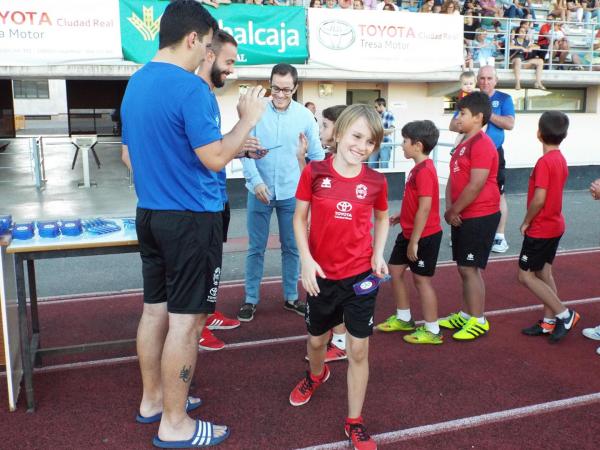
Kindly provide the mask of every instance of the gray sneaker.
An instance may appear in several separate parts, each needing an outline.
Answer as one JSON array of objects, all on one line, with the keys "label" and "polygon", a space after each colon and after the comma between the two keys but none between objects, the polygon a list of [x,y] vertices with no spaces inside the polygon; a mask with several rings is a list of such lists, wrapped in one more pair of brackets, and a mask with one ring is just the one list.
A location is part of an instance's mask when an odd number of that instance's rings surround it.
[{"label": "gray sneaker", "polygon": [[237,315],[237,319],[244,322],[248,322],[253,320],[256,309],[256,305],[249,303],[244,303],[241,307]]},{"label": "gray sneaker", "polygon": [[283,306],[286,310],[294,312],[302,316],[305,316],[306,310],[306,304],[299,301],[295,301],[293,302],[289,301],[285,301]]}]

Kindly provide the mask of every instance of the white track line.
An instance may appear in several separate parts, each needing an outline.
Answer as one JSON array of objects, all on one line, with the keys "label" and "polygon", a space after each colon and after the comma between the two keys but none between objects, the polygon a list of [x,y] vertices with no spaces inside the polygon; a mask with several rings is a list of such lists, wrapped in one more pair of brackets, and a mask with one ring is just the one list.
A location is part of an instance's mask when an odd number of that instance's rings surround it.
[{"label": "white track line", "polygon": [[[469,417],[443,422],[374,435],[372,437],[381,445],[390,444],[456,431],[462,431],[468,428],[491,424],[549,413],[596,403],[600,401],[600,392],[591,394],[568,398],[560,400],[500,411],[492,413]],[[347,449],[349,444],[347,440],[304,448],[298,450],[328,450]]]},{"label": "white track line", "polygon": [[[130,356],[126,357],[112,358],[73,363],[47,366],[38,369],[34,369],[35,373],[42,373],[53,372],[63,370],[77,369],[105,365],[116,365],[136,361],[138,356]],[[290,336],[286,337],[227,344],[223,350],[235,350],[245,348],[250,348],[301,341],[306,339],[306,335]],[[533,311],[533,310],[542,309],[542,305],[530,305],[528,306],[495,310],[486,312],[486,316],[498,316]],[[568,306],[590,304],[595,303],[600,301],[600,297],[594,297],[590,298],[580,299],[562,302]],[[0,372],[0,377],[6,376],[6,372]],[[423,323],[423,321],[416,321],[417,325]]]},{"label": "white track line", "polygon": [[[128,290],[113,292],[103,292],[63,296],[47,297],[38,299],[38,305],[49,304],[55,304],[103,300],[107,297],[125,297],[133,295],[138,295],[142,293],[142,289],[132,289]],[[582,248],[581,249],[557,251],[557,256],[568,256],[600,252],[600,247]],[[220,289],[229,288],[238,288],[244,286],[244,280],[231,280],[220,283]],[[513,255],[505,256],[491,257],[487,263],[492,263],[514,261],[518,260],[519,255]],[[261,285],[281,284],[281,276],[273,276],[271,277],[264,277]],[[447,261],[438,262],[437,267],[445,267],[455,265],[454,261],[449,260]]]}]

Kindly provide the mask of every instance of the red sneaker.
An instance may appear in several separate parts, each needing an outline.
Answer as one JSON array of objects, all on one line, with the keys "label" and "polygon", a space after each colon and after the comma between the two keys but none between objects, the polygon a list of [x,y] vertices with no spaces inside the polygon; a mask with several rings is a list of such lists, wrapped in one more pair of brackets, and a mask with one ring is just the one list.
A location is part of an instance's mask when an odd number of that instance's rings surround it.
[{"label": "red sneaker", "polygon": [[225,316],[220,312],[216,311],[206,320],[205,328],[208,328],[210,330],[219,330],[234,329],[240,326],[240,321],[236,319],[232,319]]},{"label": "red sneaker", "polygon": [[201,337],[198,343],[199,348],[205,350],[214,351],[224,349],[225,343],[219,339],[205,326],[202,331]]},{"label": "red sneaker", "polygon": [[350,440],[355,450],[377,450],[377,443],[369,436],[363,423],[362,417],[355,419],[347,419],[345,425],[345,434]]},{"label": "red sneaker", "polygon": [[[324,362],[326,363],[343,360],[347,360],[347,355],[345,350],[340,349],[331,342],[327,344],[326,358]],[[307,354],[305,358],[308,362],[309,358]]]},{"label": "red sneaker", "polygon": [[319,379],[314,379],[310,372],[308,370],[306,376],[299,382],[292,391],[289,398],[290,404],[293,406],[300,406],[306,404],[311,398],[315,390],[329,379],[330,373],[327,364],[324,367],[324,372]]}]

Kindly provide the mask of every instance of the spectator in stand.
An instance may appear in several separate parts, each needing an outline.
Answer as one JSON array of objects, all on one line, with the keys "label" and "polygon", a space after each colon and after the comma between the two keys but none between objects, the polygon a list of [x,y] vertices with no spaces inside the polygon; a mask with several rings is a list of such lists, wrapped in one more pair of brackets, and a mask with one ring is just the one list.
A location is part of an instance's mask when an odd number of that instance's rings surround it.
[{"label": "spectator in stand", "polygon": [[362,0],[362,5],[363,3],[364,8],[356,8],[356,4],[354,8],[357,9],[373,10],[377,9],[377,4],[378,4],[377,0]]},{"label": "spectator in stand", "polygon": [[[399,9],[396,5],[393,0],[384,0],[384,1],[378,4],[376,8],[376,9],[381,10],[389,10],[396,11]],[[390,6],[385,6],[388,5]]]},{"label": "spectator in stand", "polygon": [[465,0],[463,4],[463,8],[461,14],[467,16],[480,16],[482,11],[481,7],[477,1],[475,0]]},{"label": "spectator in stand", "polygon": [[577,0],[565,0],[567,10],[570,14],[567,15],[567,20],[571,21],[574,17],[577,22],[583,22],[584,9],[581,3]]},{"label": "spectator in stand", "polygon": [[479,3],[482,9],[482,16],[500,17],[504,16],[503,15],[503,8],[497,5],[495,0],[479,0]]},{"label": "spectator in stand", "polygon": [[591,0],[588,6],[589,10],[591,13],[591,17],[596,19],[596,24],[600,24],[600,0]]},{"label": "spectator in stand", "polygon": [[337,5],[337,0],[326,0],[325,5],[321,7],[323,7],[327,9],[335,9],[339,8],[338,3]]},{"label": "spectator in stand", "polygon": [[316,105],[312,102],[309,101],[304,104],[305,107],[310,110],[313,115],[316,116]]},{"label": "spectator in stand", "polygon": [[481,28],[477,30],[476,40],[473,43],[473,62],[479,65],[477,67],[491,66],[495,66],[495,58],[498,46],[496,41],[494,39],[494,35],[489,34],[485,29]]},{"label": "spectator in stand", "polygon": [[559,63],[558,69],[563,71],[566,67],[566,59],[570,54],[572,63],[571,67],[575,70],[582,70],[581,60],[575,52],[571,54],[569,41],[563,28],[563,24],[556,20],[553,24],[553,28],[550,34],[554,43],[554,52],[553,57],[558,53]]},{"label": "spectator in stand", "polygon": [[567,18],[567,7],[566,0],[556,0],[556,3],[552,4],[553,9],[549,12],[555,17],[560,19],[561,21],[565,21]]},{"label": "spectator in stand", "polygon": [[517,33],[512,37],[510,45],[510,57],[515,78],[515,89],[520,91],[521,87],[520,81],[521,79],[521,68],[525,69],[534,68],[536,81],[534,83],[534,88],[544,90],[546,89],[542,83],[542,73],[544,64],[543,60],[539,57],[537,51],[539,47],[527,38],[527,31],[525,27],[520,27]]},{"label": "spectator in stand", "polygon": [[352,9],[352,6],[353,0],[338,0],[338,4],[339,8],[344,9]]},{"label": "spectator in stand", "polygon": [[439,14],[441,11],[441,5],[437,5],[434,1],[434,5],[431,12],[437,14]]},{"label": "spectator in stand", "polygon": [[354,0],[353,5],[353,9],[358,10],[364,10],[365,8],[363,1],[364,0]]},{"label": "spectator in stand", "polygon": [[315,8],[321,8],[322,6],[321,0],[311,0],[310,5],[308,6]]},{"label": "spectator in stand", "polygon": [[460,14],[460,8],[459,3],[453,0],[446,0],[441,7],[441,9],[440,13],[445,14]]},{"label": "spectator in stand", "polygon": [[419,12],[424,13],[432,13],[433,11],[434,4],[434,0],[425,0]]},{"label": "spectator in stand", "polygon": [[506,3],[504,3],[505,10],[504,11],[504,17],[511,18],[525,18],[525,9],[520,5],[519,0],[510,0]]}]

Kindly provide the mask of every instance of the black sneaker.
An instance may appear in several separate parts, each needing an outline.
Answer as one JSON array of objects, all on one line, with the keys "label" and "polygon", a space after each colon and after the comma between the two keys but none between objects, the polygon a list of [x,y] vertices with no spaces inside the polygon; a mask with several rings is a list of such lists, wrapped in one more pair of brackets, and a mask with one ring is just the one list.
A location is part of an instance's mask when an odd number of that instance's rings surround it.
[{"label": "black sneaker", "polygon": [[521,330],[523,334],[529,336],[533,336],[548,335],[552,333],[555,327],[555,324],[548,323],[543,321],[544,320],[539,320],[536,324],[530,327]]},{"label": "black sneaker", "polygon": [[253,320],[256,309],[256,305],[249,303],[244,303],[241,307],[237,315],[237,319],[244,322],[248,322]]},{"label": "black sneaker", "polygon": [[305,316],[306,310],[306,304],[299,301],[292,302],[288,301],[285,301],[283,306],[286,310],[294,312],[302,316]]},{"label": "black sneaker", "polygon": [[569,318],[563,319],[557,318],[554,330],[551,335],[549,339],[551,343],[556,343],[566,336],[571,329],[577,324],[580,318],[579,314],[573,310],[569,309]]}]

